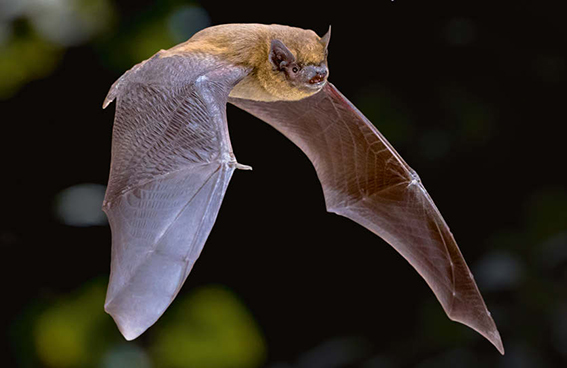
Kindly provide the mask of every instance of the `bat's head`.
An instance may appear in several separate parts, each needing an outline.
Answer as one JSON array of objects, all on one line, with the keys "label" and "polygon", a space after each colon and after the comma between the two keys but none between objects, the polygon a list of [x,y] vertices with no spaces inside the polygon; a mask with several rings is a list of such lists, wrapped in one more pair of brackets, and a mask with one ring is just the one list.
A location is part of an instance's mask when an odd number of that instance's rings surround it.
[{"label": "bat's head", "polygon": [[327,53],[330,36],[330,30],[322,37],[318,37],[313,31],[291,28],[290,31],[276,36],[281,36],[271,40],[268,58],[271,68],[272,75],[278,87],[276,92],[280,95],[282,99],[290,100],[304,98],[317,92],[325,85],[329,73],[327,63]]},{"label": "bat's head", "polygon": [[259,71],[258,77],[263,84],[266,90],[278,100],[298,100],[309,96],[319,91],[326,84],[329,73],[327,62],[327,53],[330,36],[330,30],[321,38],[314,31],[287,27],[274,33],[270,41],[268,55],[263,70]]},{"label": "bat's head", "polygon": [[230,94],[231,97],[264,101],[291,100],[299,100],[314,94],[323,88],[327,80],[329,73],[327,61],[327,53],[330,37],[330,30],[320,38],[314,31],[280,25],[254,25],[237,25],[238,37],[231,36],[226,43],[233,43],[231,49],[234,55],[230,56],[235,64],[241,64],[252,70],[249,75],[234,87]]}]

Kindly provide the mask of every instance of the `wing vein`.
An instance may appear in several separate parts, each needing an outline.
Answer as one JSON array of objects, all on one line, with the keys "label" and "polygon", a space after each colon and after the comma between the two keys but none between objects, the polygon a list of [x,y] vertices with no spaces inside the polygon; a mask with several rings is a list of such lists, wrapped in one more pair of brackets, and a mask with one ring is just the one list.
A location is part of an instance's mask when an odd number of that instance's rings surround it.
[{"label": "wing vein", "polygon": [[158,246],[162,239],[184,211],[187,207],[199,193],[204,186],[209,182],[215,173],[219,171],[220,165],[219,168],[215,169],[203,182],[187,202],[178,212],[174,218],[167,226],[157,238],[154,246],[151,250],[152,253]]}]

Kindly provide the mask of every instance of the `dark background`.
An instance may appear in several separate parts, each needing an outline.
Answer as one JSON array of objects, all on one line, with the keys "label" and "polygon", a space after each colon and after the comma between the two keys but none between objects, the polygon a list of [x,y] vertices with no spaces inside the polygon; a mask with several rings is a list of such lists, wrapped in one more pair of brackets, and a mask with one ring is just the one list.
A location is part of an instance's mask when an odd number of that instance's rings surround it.
[{"label": "dark background", "polygon": [[[216,223],[204,249],[178,298],[191,298],[191,293],[223,284],[223,295],[240,303],[253,318],[262,343],[257,349],[243,347],[260,358],[240,364],[221,348],[192,367],[361,367],[563,367],[567,362],[567,203],[564,135],[567,76],[567,26],[559,2],[518,1],[505,3],[434,1],[319,2],[163,1],[66,0],[59,3],[69,7],[62,17],[44,23],[53,11],[42,7],[19,9],[13,0],[6,0],[0,8],[0,97],[2,152],[2,219],[0,226],[3,366],[51,367],[177,366],[156,349],[176,321],[171,311],[136,342],[125,344],[111,320],[102,310],[110,259],[110,230],[98,213],[108,173],[114,104],[104,111],[100,107],[111,83],[133,64],[186,39],[202,26],[239,22],[278,23],[312,29],[322,36],[332,24],[329,64],[332,82],[370,119],[417,172],[451,228],[501,332],[507,354],[502,356],[476,332],[448,320],[429,288],[405,260],[379,238],[353,222],[325,212],[323,193],[311,164],[299,149],[268,125],[229,105],[228,112],[232,144],[239,162],[253,166],[254,172],[235,171]],[[73,223],[73,212],[94,208],[83,222]],[[86,189],[73,196],[65,197],[71,187]],[[124,353],[126,357],[118,365],[110,358]]]}]

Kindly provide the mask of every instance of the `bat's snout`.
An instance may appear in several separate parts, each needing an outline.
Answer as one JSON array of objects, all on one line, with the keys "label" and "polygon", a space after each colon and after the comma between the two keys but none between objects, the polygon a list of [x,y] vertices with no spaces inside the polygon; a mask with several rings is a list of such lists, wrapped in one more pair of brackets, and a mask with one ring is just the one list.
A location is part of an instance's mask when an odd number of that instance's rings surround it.
[{"label": "bat's snout", "polygon": [[326,79],[328,72],[328,70],[326,66],[316,66],[318,67],[313,67],[312,74],[309,80],[309,84],[314,85],[315,85],[323,83]]}]

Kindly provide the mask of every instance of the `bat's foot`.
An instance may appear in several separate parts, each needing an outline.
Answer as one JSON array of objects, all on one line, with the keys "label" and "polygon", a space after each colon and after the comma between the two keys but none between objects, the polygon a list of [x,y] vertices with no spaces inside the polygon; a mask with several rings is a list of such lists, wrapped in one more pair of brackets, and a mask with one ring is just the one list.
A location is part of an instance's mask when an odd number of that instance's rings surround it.
[{"label": "bat's foot", "polygon": [[224,159],[222,162],[226,163],[232,167],[242,170],[252,170],[252,167],[250,166],[238,163],[233,153],[231,152],[227,152],[229,153],[223,153],[222,155]]},{"label": "bat's foot", "polygon": [[237,161],[235,164],[236,169],[245,170],[252,170],[254,169],[250,166],[238,163]]}]

